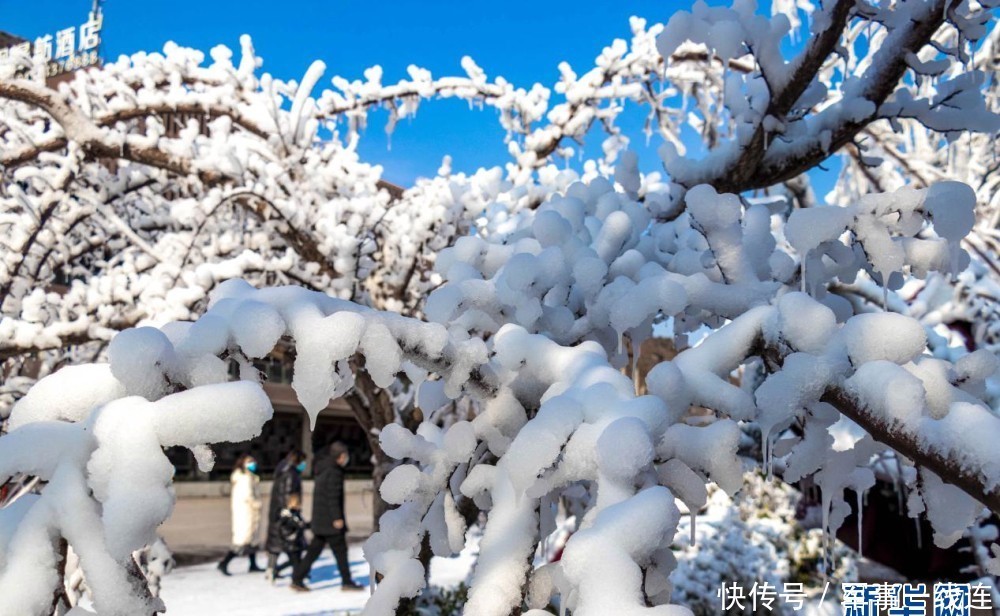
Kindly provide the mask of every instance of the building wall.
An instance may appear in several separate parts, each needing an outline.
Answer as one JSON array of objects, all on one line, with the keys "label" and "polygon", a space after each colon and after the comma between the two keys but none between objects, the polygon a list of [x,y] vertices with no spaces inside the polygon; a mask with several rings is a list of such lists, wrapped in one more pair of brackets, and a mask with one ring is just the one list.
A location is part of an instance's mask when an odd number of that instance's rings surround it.
[{"label": "building wall", "polygon": [[199,472],[191,451],[181,447],[167,449],[167,455],[175,467],[175,478],[181,480],[225,480],[231,472],[237,459],[246,452],[252,454],[258,461],[258,472],[265,477],[273,474],[278,463],[294,447],[306,452],[308,462],[306,476],[311,476],[314,455],[322,455],[325,448],[336,439],[347,444],[351,455],[347,470],[349,475],[368,477],[372,473],[371,457],[372,453],[363,430],[358,424],[346,403],[338,398],[318,415],[315,428],[310,430],[308,414],[298,403],[293,390],[288,384],[267,382],[264,386],[276,413],[263,427],[261,435],[249,441],[210,445],[216,456],[215,467],[208,473]]}]

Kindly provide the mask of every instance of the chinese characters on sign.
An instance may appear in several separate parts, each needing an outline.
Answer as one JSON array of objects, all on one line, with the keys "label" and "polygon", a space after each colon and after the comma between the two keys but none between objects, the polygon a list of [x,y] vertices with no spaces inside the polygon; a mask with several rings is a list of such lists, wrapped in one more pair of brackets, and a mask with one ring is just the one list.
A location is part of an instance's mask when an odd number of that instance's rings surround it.
[{"label": "chinese characters on sign", "polygon": [[70,27],[57,31],[54,36],[49,34],[36,38],[34,43],[27,41],[5,48],[0,48],[0,64],[17,61],[21,58],[31,58],[36,67],[42,67],[40,77],[51,77],[98,63],[98,50],[100,43],[103,17],[99,9],[90,12],[87,21],[77,27]]},{"label": "chinese characters on sign", "polygon": [[765,581],[761,583],[755,582],[750,589],[746,591],[738,582],[724,583],[717,593],[721,601],[722,612],[741,611],[749,611],[755,613],[762,611],[776,611],[775,603],[779,600],[794,611],[799,611],[803,609],[804,602],[807,597],[803,583],[783,583],[780,593],[772,583]]},{"label": "chinese characters on sign", "polygon": [[[898,583],[844,583],[842,589],[842,615],[849,616],[972,616],[975,610],[988,610],[992,612],[993,606],[991,588],[981,584],[938,582],[929,591],[927,583],[902,584]],[[774,585],[766,582],[760,583],[756,582],[748,590],[736,582],[724,583],[717,592],[722,613],[743,612],[759,613],[776,611],[776,602],[782,602],[785,608],[797,612],[802,610],[806,596],[802,583],[784,583],[780,592]],[[829,586],[828,582],[820,599],[821,603],[825,598]]]},{"label": "chinese characters on sign", "polygon": [[970,616],[974,610],[992,610],[992,596],[989,588],[981,584],[939,582],[933,585],[932,592],[925,583],[904,584],[894,583],[873,584],[847,583],[843,584],[843,616],[877,616],[883,613],[893,616]]}]

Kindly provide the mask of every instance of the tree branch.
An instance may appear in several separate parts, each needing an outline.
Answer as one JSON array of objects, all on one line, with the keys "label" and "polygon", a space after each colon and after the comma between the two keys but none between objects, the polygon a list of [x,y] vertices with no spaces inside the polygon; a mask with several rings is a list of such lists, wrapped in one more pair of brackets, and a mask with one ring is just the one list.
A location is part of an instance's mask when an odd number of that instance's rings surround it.
[{"label": "tree branch", "polygon": [[218,184],[227,179],[225,175],[215,170],[198,168],[191,160],[174,155],[144,143],[140,137],[135,135],[113,135],[103,130],[88,117],[65,101],[55,92],[41,85],[25,80],[0,80],[0,98],[17,101],[41,108],[60,124],[67,139],[78,143],[90,159],[122,159],[162,169],[181,176],[195,175],[208,185]]},{"label": "tree branch", "polygon": [[815,78],[827,57],[834,52],[845,28],[852,9],[856,4],[855,0],[838,0],[829,15],[826,29],[811,38],[809,45],[796,60],[791,76],[783,88],[776,92],[771,91],[768,106],[751,139],[737,160],[731,167],[731,173],[727,175],[732,183],[739,184],[750,182],[765,152],[768,134],[764,127],[763,118],[770,116],[787,121],[787,115]]},{"label": "tree branch", "polygon": [[887,445],[920,466],[929,469],[946,482],[959,488],[994,512],[1000,514],[1000,490],[988,487],[980,474],[964,467],[957,461],[943,455],[926,444],[899,422],[890,421],[868,409],[853,396],[842,388],[837,386],[828,387],[820,400],[830,404],[863,428],[876,440]]},{"label": "tree branch", "polygon": [[[813,117],[810,135],[786,145],[776,139],[759,158],[752,151],[720,169],[703,166],[696,172],[674,180],[688,188],[701,184],[711,184],[718,192],[739,193],[781,183],[809,170],[854,139],[857,134],[877,118],[877,110],[893,92],[908,67],[906,60],[908,54],[915,54],[929,42],[944,22],[945,0],[934,0],[917,10],[905,24],[898,26],[883,42],[865,73],[860,77],[858,90],[851,93],[851,99],[867,101],[873,104],[872,113],[859,117],[851,115],[843,102],[831,106]],[[826,55],[821,54],[835,33],[827,30],[816,39],[820,42],[809,47],[786,93],[777,97],[780,103],[777,109],[792,105],[811,82],[812,76],[806,79],[809,70],[817,71]],[[825,144],[821,134],[829,132],[829,143]],[[839,3],[834,11],[849,10]],[[836,32],[838,38],[843,29]]]},{"label": "tree branch", "polygon": [[793,155],[781,152],[779,148],[770,148],[758,167],[756,176],[740,191],[725,189],[729,192],[739,192],[778,183],[802,173],[818,164],[853,140],[858,133],[876,119],[878,109],[894,91],[908,67],[906,60],[908,54],[915,54],[929,42],[944,22],[945,0],[935,0],[926,5],[922,12],[913,14],[905,26],[900,26],[887,37],[860,81],[860,89],[852,98],[868,101],[874,104],[874,113],[859,119],[837,117],[844,113],[843,102],[828,108],[816,116],[815,122],[820,128],[832,119],[830,146],[825,148],[818,132],[807,141],[801,149],[796,148]]}]

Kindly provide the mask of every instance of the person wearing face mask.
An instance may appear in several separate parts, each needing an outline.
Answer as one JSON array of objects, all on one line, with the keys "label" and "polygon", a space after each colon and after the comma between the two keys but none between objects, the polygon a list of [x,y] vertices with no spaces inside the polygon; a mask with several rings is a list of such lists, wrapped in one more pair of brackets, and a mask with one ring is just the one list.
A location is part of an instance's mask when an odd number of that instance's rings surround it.
[{"label": "person wearing face mask", "polygon": [[360,590],[364,588],[353,581],[350,571],[346,538],[347,529],[344,502],[344,468],[349,461],[348,448],[343,442],[337,441],[330,445],[328,455],[318,461],[315,467],[315,482],[312,517],[313,538],[309,545],[303,558],[293,571],[291,588],[298,592],[305,592],[309,590],[304,581],[314,562],[322,551],[325,545],[329,545],[334,555],[339,569],[344,590]]},{"label": "person wearing face mask", "polygon": [[[302,490],[301,476],[306,467],[305,456],[301,450],[293,449],[281,461],[276,468],[269,503],[267,540],[265,546],[268,552],[268,561],[266,577],[273,582],[282,568],[289,566],[295,567],[300,560],[304,542],[304,529],[306,525],[301,516]],[[283,552],[287,554],[288,560],[279,567],[276,559]]]},{"label": "person wearing face mask", "polygon": [[229,575],[228,566],[232,560],[238,556],[247,556],[249,560],[249,572],[257,572],[264,571],[256,563],[257,538],[259,534],[260,520],[260,513],[262,506],[256,460],[248,454],[244,454],[237,461],[230,477],[231,485],[232,547],[219,564],[218,569],[225,575]]}]

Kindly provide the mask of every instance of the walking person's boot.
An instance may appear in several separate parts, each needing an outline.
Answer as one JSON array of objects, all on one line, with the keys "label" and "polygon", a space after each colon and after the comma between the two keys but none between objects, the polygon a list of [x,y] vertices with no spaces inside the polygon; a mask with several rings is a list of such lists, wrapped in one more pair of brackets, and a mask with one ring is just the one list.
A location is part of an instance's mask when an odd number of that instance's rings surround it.
[{"label": "walking person's boot", "polygon": [[252,573],[265,571],[257,565],[256,551],[251,551],[248,556],[249,560],[249,568],[248,572]]},{"label": "walking person's boot", "polygon": [[217,566],[218,570],[224,575],[228,576],[231,575],[228,570],[228,566],[230,562],[234,559],[236,555],[234,551],[230,550],[225,556],[221,562]]},{"label": "walking person's boot", "polygon": [[290,589],[296,592],[309,592],[310,588],[305,585],[304,579],[308,572],[306,569],[311,568],[311,562],[303,562],[300,558],[296,558],[296,562],[293,567],[292,578],[290,585]]},{"label": "walking person's boot", "polygon": [[276,567],[277,555],[269,552],[265,573],[265,580],[269,581],[272,585],[276,582],[277,574]]}]

